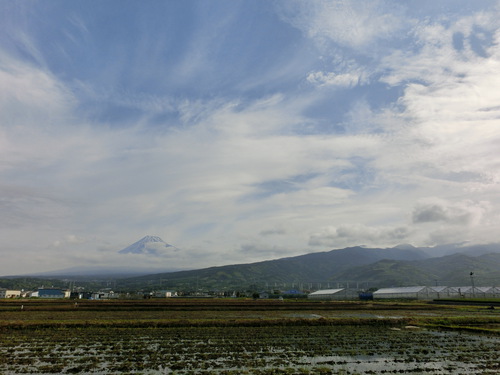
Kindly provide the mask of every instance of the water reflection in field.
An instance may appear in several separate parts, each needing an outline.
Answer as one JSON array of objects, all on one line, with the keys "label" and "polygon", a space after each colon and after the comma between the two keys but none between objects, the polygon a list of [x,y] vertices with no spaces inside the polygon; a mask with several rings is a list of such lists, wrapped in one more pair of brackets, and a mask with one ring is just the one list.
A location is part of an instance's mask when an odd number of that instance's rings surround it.
[{"label": "water reflection in field", "polygon": [[111,327],[13,329],[4,329],[0,337],[0,374],[31,373],[63,373],[102,374],[131,373],[154,374],[373,374],[379,373],[448,374],[479,374],[498,371],[498,354],[500,350],[500,337],[495,335],[463,333],[422,329],[410,329],[382,326],[356,326],[332,325],[318,326],[219,327],[173,327],[123,328]]}]

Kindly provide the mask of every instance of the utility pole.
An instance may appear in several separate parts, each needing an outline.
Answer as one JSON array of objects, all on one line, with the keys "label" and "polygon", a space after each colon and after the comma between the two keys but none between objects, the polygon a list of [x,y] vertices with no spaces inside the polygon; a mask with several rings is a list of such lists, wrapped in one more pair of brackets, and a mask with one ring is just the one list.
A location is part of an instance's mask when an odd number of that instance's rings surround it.
[{"label": "utility pole", "polygon": [[474,272],[470,272],[470,275],[472,287],[472,294],[473,298],[475,297],[475,293],[474,278]]}]

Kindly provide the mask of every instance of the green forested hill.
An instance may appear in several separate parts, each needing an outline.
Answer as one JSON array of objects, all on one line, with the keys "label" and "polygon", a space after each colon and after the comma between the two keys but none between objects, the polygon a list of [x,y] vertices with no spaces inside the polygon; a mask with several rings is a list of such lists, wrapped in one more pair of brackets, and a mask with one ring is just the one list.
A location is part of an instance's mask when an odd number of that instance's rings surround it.
[{"label": "green forested hill", "polygon": [[[422,249],[407,247],[384,249],[353,247],[343,249],[255,263],[222,266],[195,270],[156,274],[119,280],[118,285],[124,289],[135,288],[156,289],[160,287],[167,288],[181,288],[185,290],[208,289],[271,289],[275,286],[280,287],[306,287],[312,284],[335,287],[340,284],[344,286],[348,283],[362,287],[376,287],[422,285],[471,285],[470,272],[474,272],[474,280],[477,286],[500,284],[500,253],[484,254],[479,256],[467,255],[459,253],[441,257],[430,258]],[[462,248],[465,253],[470,254],[470,249]]]},{"label": "green forested hill", "polygon": [[[89,281],[83,276],[61,277],[57,280],[65,285],[71,280],[88,283],[95,280],[98,289],[104,280],[116,291],[122,291],[170,289],[187,291],[204,290],[224,290],[228,291],[241,290],[306,289],[334,288],[338,286],[355,285],[361,289],[395,286],[428,285],[437,285],[462,286],[471,285],[470,273],[474,271],[474,281],[476,286],[485,286],[500,285],[500,245],[493,245],[429,248],[416,248],[410,245],[404,245],[389,249],[354,247],[246,264],[226,265],[195,270],[158,273],[132,277],[119,277],[114,274],[100,276]],[[7,279],[0,287],[12,287],[21,285],[20,280],[29,280],[25,277]],[[57,285],[55,281],[37,279],[36,284]],[[432,257],[433,254],[446,254],[453,250],[461,251],[450,255]],[[32,287],[23,284],[23,288]]]},{"label": "green forested hill", "polygon": [[210,288],[214,289],[227,288],[263,287],[277,284],[298,285],[302,283],[337,282],[336,275],[353,267],[372,264],[386,258],[402,260],[409,260],[424,259],[427,255],[421,250],[414,248],[393,248],[387,249],[353,247],[327,252],[313,253],[300,256],[247,264],[230,265],[196,270],[156,274],[126,279],[118,283],[124,288],[141,286],[160,286],[175,288]]},{"label": "green forested hill", "polygon": [[339,279],[354,282],[367,282],[371,285],[376,285],[380,287],[422,285],[471,285],[472,281],[470,275],[472,271],[475,285],[493,286],[500,283],[500,253],[493,253],[481,255],[476,257],[463,254],[455,254],[442,257],[408,261],[386,259],[367,265],[352,268],[336,275]]}]

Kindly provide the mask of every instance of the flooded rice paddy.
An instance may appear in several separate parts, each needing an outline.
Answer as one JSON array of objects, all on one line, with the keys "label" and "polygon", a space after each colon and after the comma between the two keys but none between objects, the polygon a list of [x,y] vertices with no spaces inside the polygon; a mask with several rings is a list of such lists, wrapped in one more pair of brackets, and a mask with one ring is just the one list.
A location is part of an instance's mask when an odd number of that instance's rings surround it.
[{"label": "flooded rice paddy", "polygon": [[359,326],[298,326],[286,327],[272,326],[268,327],[200,327],[140,328],[45,328],[34,330],[2,333],[0,358],[2,363],[0,372],[4,374],[27,373],[90,373],[205,374],[386,374],[408,373],[421,374],[470,374],[499,373],[500,341],[499,337],[449,331],[442,332],[424,329],[406,329],[396,330],[383,327]]},{"label": "flooded rice paddy", "polygon": [[[378,318],[374,320],[333,321],[322,317],[320,313],[301,320],[248,320],[241,323],[236,320],[223,323],[217,320],[209,324],[205,321],[181,321],[151,320],[151,314],[146,314],[150,320],[139,322],[120,320],[111,312],[106,313],[95,312],[101,320],[83,321],[73,318],[50,323],[32,320],[37,314],[23,322],[13,321],[0,327],[0,374],[199,374],[448,374],[500,374],[499,354],[500,350],[500,335],[494,331],[474,332],[459,330],[443,330],[434,326],[408,325],[408,320]],[[135,312],[138,319],[146,312]],[[104,322],[106,316],[116,320]],[[288,311],[285,315],[302,313]],[[365,311],[358,314],[371,314]]]}]

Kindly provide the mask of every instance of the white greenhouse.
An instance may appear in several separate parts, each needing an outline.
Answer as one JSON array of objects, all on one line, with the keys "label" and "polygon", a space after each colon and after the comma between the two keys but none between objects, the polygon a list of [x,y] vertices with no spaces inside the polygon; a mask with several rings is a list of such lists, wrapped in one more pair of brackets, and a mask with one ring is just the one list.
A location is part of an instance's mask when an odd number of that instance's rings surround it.
[{"label": "white greenhouse", "polygon": [[444,299],[469,298],[496,298],[500,297],[500,290],[498,287],[484,286],[479,287],[465,286],[459,287],[437,286],[425,287],[427,286],[414,286],[410,287],[404,287],[384,288],[380,289],[373,293],[373,299],[417,299],[421,300]]},{"label": "white greenhouse", "polygon": [[383,288],[378,290],[373,293],[373,298],[376,299],[428,299],[429,297],[428,287],[424,286],[413,286],[411,287],[405,287]]},{"label": "white greenhouse", "polygon": [[466,286],[462,287],[448,287],[448,296],[456,298],[458,297],[471,298],[496,298],[500,297],[500,290],[498,287],[486,286],[473,287],[471,286]]},{"label": "white greenhouse", "polygon": [[461,287],[449,287],[447,291],[447,297],[453,298],[464,297],[471,298],[473,295],[472,290],[472,286],[465,286]]},{"label": "white greenhouse", "polygon": [[428,299],[437,299],[444,298],[448,297],[448,291],[449,287],[445,286],[431,286],[427,288],[427,295]]},{"label": "white greenhouse", "polygon": [[319,290],[309,294],[308,297],[310,299],[333,300],[347,300],[358,299],[358,292],[352,289],[342,288],[338,289],[331,289]]}]

